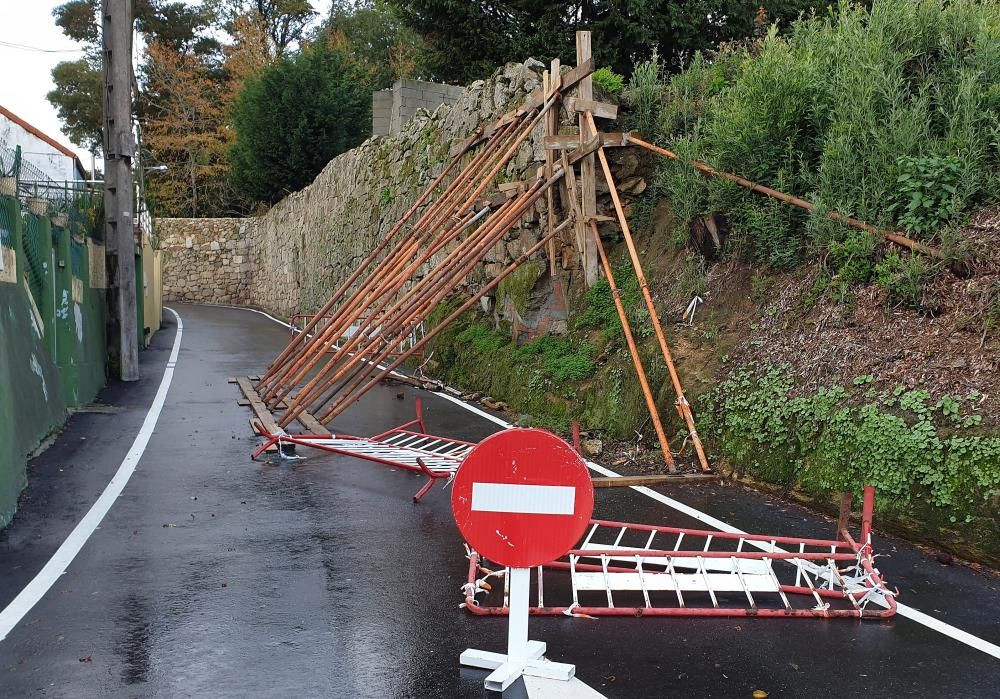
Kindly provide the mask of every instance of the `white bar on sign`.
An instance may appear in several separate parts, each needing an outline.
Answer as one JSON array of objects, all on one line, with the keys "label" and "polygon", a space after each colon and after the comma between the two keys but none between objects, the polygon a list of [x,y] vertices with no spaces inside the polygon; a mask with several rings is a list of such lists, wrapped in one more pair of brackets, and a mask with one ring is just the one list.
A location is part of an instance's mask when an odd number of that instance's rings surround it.
[{"label": "white bar on sign", "polygon": [[575,498],[575,486],[558,486],[488,483],[472,483],[472,510],[477,511],[528,514],[543,514],[570,515],[574,514]]}]

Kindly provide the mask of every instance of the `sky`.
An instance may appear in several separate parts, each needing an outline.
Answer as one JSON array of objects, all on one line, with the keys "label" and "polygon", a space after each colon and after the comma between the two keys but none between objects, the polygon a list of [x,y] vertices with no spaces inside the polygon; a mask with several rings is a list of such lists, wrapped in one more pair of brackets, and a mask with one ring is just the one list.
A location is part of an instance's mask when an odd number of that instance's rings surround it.
[{"label": "sky", "polygon": [[[45,100],[45,95],[54,87],[51,77],[51,70],[58,62],[79,59],[82,54],[79,45],[63,35],[54,22],[52,9],[62,3],[49,0],[0,0],[0,104],[62,144],[70,146],[77,152],[85,166],[90,168],[90,155],[83,149],[72,143],[62,132],[55,109]],[[11,43],[45,50],[45,52],[12,47]]]},{"label": "sky", "polygon": [[[58,62],[78,59],[82,56],[81,46],[64,36],[55,23],[51,11],[66,0],[0,0],[0,104],[54,139],[74,149],[86,167],[90,167],[91,155],[64,135],[55,109],[46,99],[46,94],[54,88],[51,76],[52,69]],[[314,0],[313,5],[324,17],[329,10],[330,0]],[[30,48],[13,47],[11,43]]]}]

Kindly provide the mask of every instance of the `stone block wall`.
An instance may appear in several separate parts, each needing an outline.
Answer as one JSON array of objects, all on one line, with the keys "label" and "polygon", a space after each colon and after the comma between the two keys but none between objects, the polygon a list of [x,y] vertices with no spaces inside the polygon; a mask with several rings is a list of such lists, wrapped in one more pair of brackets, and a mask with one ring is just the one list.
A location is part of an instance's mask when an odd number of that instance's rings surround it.
[{"label": "stone block wall", "polygon": [[247,292],[252,266],[247,250],[258,220],[251,218],[228,218],[224,219],[157,219],[155,228],[163,254],[163,297],[165,301],[180,301],[204,303],[243,304],[247,299]]},{"label": "stone block wall", "polygon": [[[164,299],[251,305],[285,317],[317,310],[391,229],[449,160],[451,147],[483,124],[489,123],[516,106],[540,84],[541,63],[533,62],[507,65],[487,80],[476,81],[462,91],[460,100],[450,106],[439,104],[431,113],[421,107],[396,135],[372,137],[356,148],[333,159],[308,187],[285,198],[260,217],[243,219],[158,219],[156,229],[164,251]],[[539,239],[538,216],[528,216],[510,232],[467,282],[473,287],[506,266]],[[541,123],[498,178],[506,182],[532,177],[544,157]]]}]

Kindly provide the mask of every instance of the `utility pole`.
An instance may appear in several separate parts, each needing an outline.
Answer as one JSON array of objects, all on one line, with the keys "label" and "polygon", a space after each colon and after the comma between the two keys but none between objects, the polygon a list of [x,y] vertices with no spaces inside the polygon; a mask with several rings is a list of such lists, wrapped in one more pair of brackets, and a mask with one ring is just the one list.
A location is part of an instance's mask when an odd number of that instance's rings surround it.
[{"label": "utility pole", "polygon": [[122,381],[135,381],[139,378],[134,226],[131,161],[135,151],[131,118],[132,96],[131,90],[132,74],[131,58],[133,23],[131,0],[102,0],[103,74],[104,195],[105,241],[107,254],[109,323],[108,328],[109,361]]}]

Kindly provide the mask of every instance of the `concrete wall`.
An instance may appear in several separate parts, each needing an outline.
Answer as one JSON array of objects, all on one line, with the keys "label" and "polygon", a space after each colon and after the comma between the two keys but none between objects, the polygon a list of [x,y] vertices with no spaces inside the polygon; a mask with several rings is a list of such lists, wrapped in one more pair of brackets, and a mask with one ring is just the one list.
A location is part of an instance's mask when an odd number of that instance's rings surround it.
[{"label": "concrete wall", "polygon": [[462,99],[464,90],[462,87],[416,80],[402,79],[396,81],[392,88],[373,93],[372,107],[373,123],[372,131],[373,135],[391,135],[400,133],[403,126],[421,109],[432,112],[442,104],[451,105]]},{"label": "concrete wall", "polygon": [[0,141],[12,150],[19,145],[22,150],[22,160],[30,163],[36,167],[52,180],[61,181],[71,181],[81,179],[81,173],[77,172],[74,158],[67,155],[4,115],[0,113]]},{"label": "concrete wall", "polygon": [[15,197],[0,196],[0,257],[4,262],[0,278],[0,528],[5,525],[13,513],[20,490],[24,487],[26,458],[65,418],[66,408],[91,401],[104,384],[106,363],[104,265],[104,248],[67,229],[67,221],[24,213]]},{"label": "concrete wall", "polygon": [[[285,316],[316,310],[389,231],[443,167],[452,146],[483,123],[489,123],[518,104],[540,84],[539,63],[507,65],[488,80],[472,83],[453,106],[440,106],[431,113],[421,111],[393,137],[375,137],[331,161],[310,186],[285,198],[261,217],[244,219],[159,219],[156,226],[164,251],[164,300],[248,304]],[[476,284],[486,273],[495,273],[538,240],[538,222],[528,217],[508,235],[469,284]],[[500,176],[509,182],[531,175],[544,159],[541,125]]]}]

